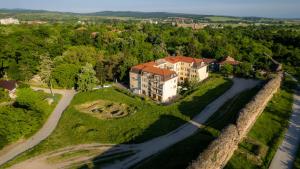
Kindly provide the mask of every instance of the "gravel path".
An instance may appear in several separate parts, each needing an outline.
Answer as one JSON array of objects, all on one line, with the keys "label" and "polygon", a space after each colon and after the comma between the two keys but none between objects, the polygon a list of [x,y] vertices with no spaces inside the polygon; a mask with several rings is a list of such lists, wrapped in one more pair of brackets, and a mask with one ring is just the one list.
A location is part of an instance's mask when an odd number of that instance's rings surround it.
[{"label": "gravel path", "polygon": [[259,83],[258,81],[235,78],[232,88],[227,91],[221,96],[212,102],[193,119],[184,125],[173,131],[168,134],[162,136],[151,140],[144,143],[134,145],[135,149],[140,150],[136,154],[127,158],[122,161],[113,164],[109,164],[105,166],[101,166],[102,169],[126,169],[131,167],[161,151],[193,135],[198,129],[202,127],[202,125],[227,101],[232,98],[239,93],[248,89],[255,87]]},{"label": "gravel path", "polygon": [[[293,167],[293,163],[296,158],[297,152],[299,146],[300,140],[300,87],[298,84],[298,88],[294,95],[293,111],[290,120],[290,124],[288,130],[285,135],[285,137],[281,145],[277,151],[273,159],[269,168],[270,169],[292,169]],[[294,78],[293,77],[294,81],[298,81]]]},{"label": "gravel path", "polygon": [[[53,90],[54,94],[55,93],[63,95],[60,101],[57,105],[53,112],[51,114],[46,122],[40,130],[34,135],[30,138],[19,144],[18,144],[8,151],[2,154],[0,151],[0,166],[7,162],[11,160],[15,157],[28,150],[39,144],[39,143],[45,139],[54,131],[63,112],[67,107],[69,105],[75,94],[75,91],[71,90]],[[42,90],[48,93],[50,93],[49,89],[35,88],[32,89],[38,90]]]}]

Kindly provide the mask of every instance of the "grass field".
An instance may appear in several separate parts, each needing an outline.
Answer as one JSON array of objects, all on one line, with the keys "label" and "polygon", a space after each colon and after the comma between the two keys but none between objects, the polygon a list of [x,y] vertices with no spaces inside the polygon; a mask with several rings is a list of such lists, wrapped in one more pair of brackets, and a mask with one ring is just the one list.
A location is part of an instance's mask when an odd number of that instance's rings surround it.
[{"label": "grass field", "polygon": [[[138,97],[133,97],[128,93],[120,92],[112,88],[109,88],[96,91],[77,94],[69,107],[64,113],[57,128],[51,136],[33,149],[27,152],[16,160],[18,161],[49,151],[67,146],[86,143],[133,143],[143,142],[149,139],[163,135],[183,124],[198,113],[209,103],[215,99],[231,87],[233,81],[220,77],[212,77],[205,81],[198,87],[196,91],[177,102],[168,106],[157,105],[151,101],[146,101]],[[137,112],[129,116],[123,118],[110,120],[101,120],[84,113],[79,112],[74,106],[97,100],[105,100],[123,103],[124,104],[137,107]]]},{"label": "grass field", "polygon": [[292,107],[293,97],[293,93],[292,88],[294,87],[289,81],[285,81],[283,86],[279,92],[274,96],[262,114],[258,119],[245,140],[240,144],[238,149],[225,168],[228,169],[249,169],[268,168],[272,159],[276,152],[284,136],[284,134],[288,126],[288,120],[290,116]]},{"label": "grass field", "polygon": [[207,128],[200,130],[194,135],[178,143],[150,159],[139,165],[134,168],[136,169],[180,169],[185,168],[189,165],[192,160],[195,160],[198,156],[219,133],[222,129],[230,123],[234,122],[240,109],[242,109],[247,102],[259,91],[259,87],[246,91],[238,95],[232,99],[228,101],[210,118],[206,124]]},{"label": "grass field", "polygon": [[212,16],[208,17],[204,17],[208,19],[212,22],[221,22],[236,21],[241,21],[241,18],[230,17],[220,16]]}]

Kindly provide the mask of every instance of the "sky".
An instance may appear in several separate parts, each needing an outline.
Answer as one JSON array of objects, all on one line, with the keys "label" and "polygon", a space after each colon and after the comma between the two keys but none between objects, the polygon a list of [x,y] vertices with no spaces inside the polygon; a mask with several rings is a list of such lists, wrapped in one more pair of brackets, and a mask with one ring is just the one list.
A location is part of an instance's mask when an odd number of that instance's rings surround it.
[{"label": "sky", "polygon": [[157,12],[175,12],[180,13],[203,14],[219,15],[240,16],[254,16],[280,18],[300,18],[300,0],[0,0],[0,8],[4,8],[13,9],[17,8],[28,9],[39,9],[55,11],[72,12],[78,12],[83,13],[88,12],[111,11],[134,11]]}]

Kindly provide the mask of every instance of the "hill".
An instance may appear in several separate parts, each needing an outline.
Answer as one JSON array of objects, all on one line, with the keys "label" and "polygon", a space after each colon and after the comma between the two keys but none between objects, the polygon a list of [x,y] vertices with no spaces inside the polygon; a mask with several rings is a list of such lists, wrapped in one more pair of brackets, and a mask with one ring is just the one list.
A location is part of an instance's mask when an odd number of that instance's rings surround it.
[{"label": "hill", "polygon": [[[278,23],[284,21],[290,21],[291,19],[280,19],[257,17],[243,17],[229,16],[207,15],[191,14],[179,13],[157,12],[148,12],[126,11],[105,11],[89,13],[80,13],[64,12],[41,10],[19,9],[0,9],[0,18],[11,17],[15,17],[22,20],[38,19],[43,20],[73,20],[78,19],[76,20],[85,19],[104,18],[116,17],[120,18],[125,17],[123,18],[146,19],[156,19],[179,18],[183,18],[192,19],[195,21],[203,22],[230,23],[237,23],[241,22],[250,23]],[[292,19],[294,20],[300,20],[296,19]]]}]

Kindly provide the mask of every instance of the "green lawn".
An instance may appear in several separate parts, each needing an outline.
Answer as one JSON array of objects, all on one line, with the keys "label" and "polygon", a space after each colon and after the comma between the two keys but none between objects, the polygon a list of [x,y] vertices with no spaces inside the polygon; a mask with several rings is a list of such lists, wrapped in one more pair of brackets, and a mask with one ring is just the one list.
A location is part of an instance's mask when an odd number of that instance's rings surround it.
[{"label": "green lawn", "polygon": [[207,17],[204,17],[208,19],[212,22],[220,22],[235,21],[242,21],[240,20],[242,19],[233,17],[219,16],[211,16]]},{"label": "green lawn", "polygon": [[207,123],[207,127],[199,131],[194,135],[178,143],[150,159],[135,167],[135,169],[178,169],[187,168],[191,161],[195,160],[199,155],[208,145],[219,133],[222,129],[230,123],[234,122],[240,109],[242,109],[257,92],[258,92],[259,88],[258,87],[253,89],[243,92],[227,102],[209,119]]},{"label": "green lawn", "polygon": [[283,86],[279,92],[274,96],[262,114],[258,119],[245,140],[239,145],[239,149],[236,151],[234,155],[225,168],[228,169],[241,169],[268,168],[269,165],[279,146],[282,141],[285,132],[288,126],[288,120],[290,116],[292,107],[293,99],[293,93],[292,88],[294,87],[289,81],[285,81]]},{"label": "green lawn", "polygon": [[[64,113],[54,133],[47,139],[33,149],[25,153],[21,157],[17,159],[17,161],[26,159],[26,158],[34,156],[38,154],[67,146],[86,143],[133,143],[143,142],[149,139],[166,134],[167,133],[183,124],[197,114],[208,104],[227,90],[232,86],[232,81],[218,76],[214,76],[205,81],[198,87],[196,91],[175,103],[168,106],[157,105],[151,101],[144,100],[138,97],[132,97],[129,93],[121,92],[113,88],[109,88],[96,91],[77,94],[69,107]],[[136,113],[123,118],[111,120],[101,120],[84,113],[79,112],[74,106],[99,99],[123,103],[137,108]]]}]

